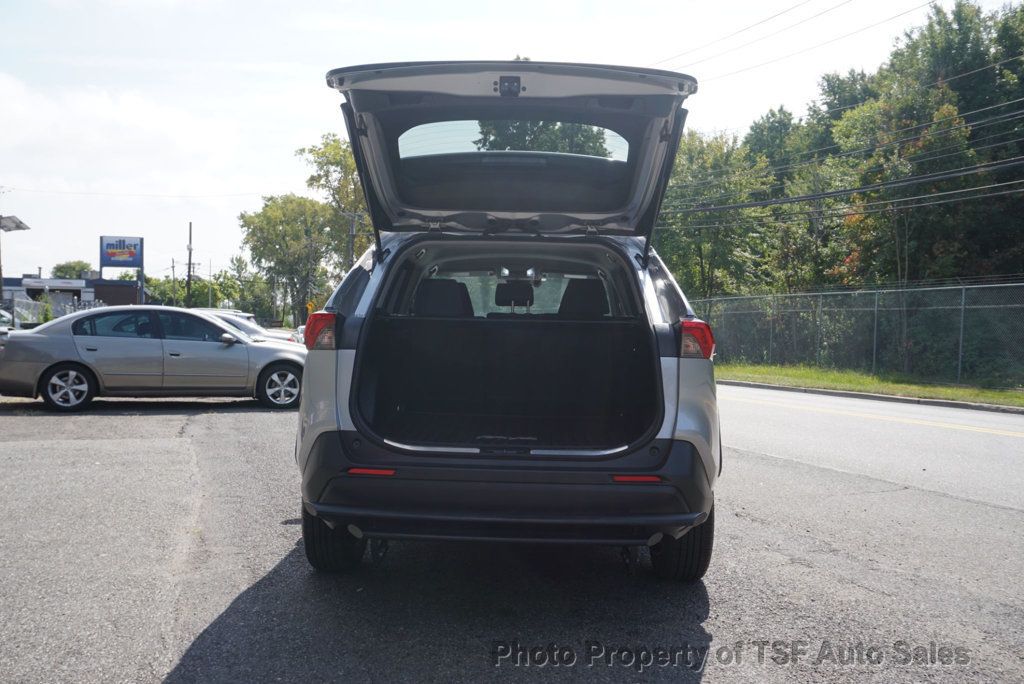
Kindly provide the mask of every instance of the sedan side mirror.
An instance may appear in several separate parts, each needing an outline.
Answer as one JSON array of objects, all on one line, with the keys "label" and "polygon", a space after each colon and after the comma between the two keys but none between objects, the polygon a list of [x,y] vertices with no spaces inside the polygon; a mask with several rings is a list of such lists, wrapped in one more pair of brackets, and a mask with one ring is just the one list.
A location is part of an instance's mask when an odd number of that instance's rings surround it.
[{"label": "sedan side mirror", "polygon": [[234,336],[229,333],[225,332],[220,337],[220,341],[225,344],[230,345],[236,344],[239,340]]}]

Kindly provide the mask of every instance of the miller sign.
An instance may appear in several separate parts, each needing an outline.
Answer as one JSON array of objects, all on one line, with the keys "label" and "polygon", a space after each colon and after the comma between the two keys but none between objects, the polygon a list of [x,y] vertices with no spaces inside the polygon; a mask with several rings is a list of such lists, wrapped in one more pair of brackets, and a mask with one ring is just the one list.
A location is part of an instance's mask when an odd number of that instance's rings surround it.
[{"label": "miller sign", "polygon": [[143,239],[139,237],[109,236],[101,236],[100,241],[100,267],[143,268]]}]

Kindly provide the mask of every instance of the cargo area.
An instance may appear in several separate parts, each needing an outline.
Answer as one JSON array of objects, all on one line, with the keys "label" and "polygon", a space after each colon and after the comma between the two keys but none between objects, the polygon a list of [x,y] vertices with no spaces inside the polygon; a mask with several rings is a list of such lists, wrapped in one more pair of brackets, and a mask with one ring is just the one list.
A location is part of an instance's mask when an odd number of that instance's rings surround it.
[{"label": "cargo area", "polygon": [[491,246],[487,255],[474,254],[471,246],[454,243],[423,246],[412,252],[385,290],[368,324],[355,387],[358,412],[367,425],[382,439],[413,446],[460,446],[606,450],[628,445],[644,435],[658,416],[659,384],[652,336],[628,267],[610,249],[589,244],[546,246],[541,259],[530,245]]}]

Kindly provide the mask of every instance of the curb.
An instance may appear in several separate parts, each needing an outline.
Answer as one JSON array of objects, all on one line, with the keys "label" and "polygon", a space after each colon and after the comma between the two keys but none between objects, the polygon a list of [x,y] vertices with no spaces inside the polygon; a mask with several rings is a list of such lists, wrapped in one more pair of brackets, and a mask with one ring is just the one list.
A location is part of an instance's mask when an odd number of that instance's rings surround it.
[{"label": "curb", "polygon": [[716,380],[717,384],[754,388],[854,398],[893,402],[965,409],[1024,415],[1024,407],[1007,406],[981,403],[936,399],[908,397],[904,396],[818,388],[811,388],[733,380]]}]

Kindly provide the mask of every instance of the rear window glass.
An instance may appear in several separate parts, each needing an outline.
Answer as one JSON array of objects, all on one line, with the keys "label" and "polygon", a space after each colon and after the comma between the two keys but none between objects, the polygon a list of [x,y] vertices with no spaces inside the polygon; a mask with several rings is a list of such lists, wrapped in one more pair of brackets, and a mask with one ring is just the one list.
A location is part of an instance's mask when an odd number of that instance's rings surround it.
[{"label": "rear window glass", "polygon": [[[496,303],[496,285],[505,281],[494,274],[462,274],[454,273],[443,275],[466,285],[472,303],[474,316],[485,316],[491,313],[508,313],[512,311],[511,306],[501,306]],[[557,314],[569,279],[561,275],[551,275],[532,281],[533,291],[533,305],[516,307],[516,311],[538,314]]]},{"label": "rear window glass", "polygon": [[[472,314],[477,317],[515,313],[556,315],[561,313],[568,314],[563,308],[567,290],[573,281],[587,281],[598,284],[591,295],[604,300],[596,307],[597,315],[607,315],[609,298],[605,282],[596,276],[572,275],[557,273],[539,273],[534,277],[509,279],[508,274],[497,272],[448,272],[436,274],[436,278],[454,280],[466,287],[472,307]],[[532,293],[532,303],[513,306],[509,302],[499,301],[498,285],[509,284]]]},{"label": "rear window glass", "polygon": [[497,151],[528,151],[573,154],[625,161],[628,156],[628,143],[623,137],[609,129],[578,123],[536,120],[503,119],[499,120],[465,120],[436,122],[415,126],[398,137],[399,158],[446,154]]}]

